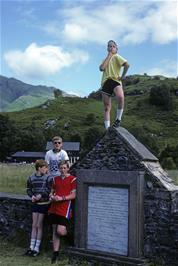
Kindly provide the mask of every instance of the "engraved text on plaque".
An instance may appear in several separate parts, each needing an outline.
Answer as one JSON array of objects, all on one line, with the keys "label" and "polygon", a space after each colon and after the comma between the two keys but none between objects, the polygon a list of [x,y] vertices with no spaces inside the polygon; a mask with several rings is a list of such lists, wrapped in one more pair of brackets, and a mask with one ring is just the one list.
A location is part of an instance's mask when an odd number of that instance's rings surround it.
[{"label": "engraved text on plaque", "polygon": [[127,256],[128,252],[128,203],[129,193],[127,188],[105,187],[93,186],[89,186],[88,191],[88,217],[87,244],[87,248],[95,250],[109,252]]}]

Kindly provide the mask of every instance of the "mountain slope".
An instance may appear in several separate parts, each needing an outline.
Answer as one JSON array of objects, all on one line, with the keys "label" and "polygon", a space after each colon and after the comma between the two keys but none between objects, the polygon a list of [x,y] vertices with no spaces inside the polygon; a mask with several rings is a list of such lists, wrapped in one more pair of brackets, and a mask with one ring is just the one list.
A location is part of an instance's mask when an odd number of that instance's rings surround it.
[{"label": "mountain slope", "polygon": [[[143,76],[136,80],[135,79],[139,76],[132,76],[125,86],[125,109],[121,125],[131,132],[134,136],[151,150],[158,157],[168,144],[175,146],[177,145],[178,119],[178,81],[175,79],[169,79],[161,80]],[[53,100],[49,100],[37,107],[31,108],[21,111],[8,113],[9,119],[17,126],[19,133],[21,130],[23,136],[25,132],[29,132],[33,131],[33,136],[37,133],[41,134],[41,138],[48,140],[55,135],[61,135],[65,141],[77,141],[80,137],[82,147],[86,149],[97,140],[99,133],[103,134],[105,130],[103,124],[103,104],[101,100],[101,94],[97,92],[92,92],[89,98],[79,98],[59,97]],[[160,85],[160,90],[162,90],[162,84],[168,84],[171,89],[171,96],[173,104],[173,108],[168,110],[164,109],[163,106],[155,105],[151,104],[149,100],[150,91],[152,86]],[[113,98],[112,102],[111,121],[112,123],[115,119],[117,105]],[[24,149],[24,143],[22,143],[23,147],[20,149]],[[40,138],[37,135],[35,139]],[[35,150],[36,145],[33,149]]]},{"label": "mountain slope", "polygon": [[[20,110],[31,107],[36,106],[42,103],[47,99],[51,99],[54,98],[54,90],[56,90],[57,89],[53,87],[49,87],[40,85],[36,86],[28,84],[14,78],[8,78],[0,75],[0,94],[1,98],[0,107],[0,111],[13,111]],[[61,95],[65,92],[58,90]],[[22,101],[24,103],[21,105]],[[30,101],[27,100],[30,99]]]},{"label": "mountain slope", "polygon": [[51,94],[50,94],[43,96],[36,96],[26,95],[18,97],[19,98],[13,101],[13,102],[8,104],[4,107],[4,111],[7,112],[12,112],[22,110],[29,108],[30,108],[41,105],[42,104],[48,100],[50,99],[54,99],[53,95]]}]

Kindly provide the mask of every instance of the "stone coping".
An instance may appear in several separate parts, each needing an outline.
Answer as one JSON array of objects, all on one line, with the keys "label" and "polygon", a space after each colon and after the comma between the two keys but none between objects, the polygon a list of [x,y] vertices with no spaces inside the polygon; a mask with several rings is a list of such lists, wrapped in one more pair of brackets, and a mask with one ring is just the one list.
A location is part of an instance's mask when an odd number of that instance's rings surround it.
[{"label": "stone coping", "polygon": [[116,129],[117,131],[117,132],[123,140],[124,141],[138,154],[141,159],[141,160],[146,161],[154,161],[158,162],[159,161],[157,157],[152,154],[144,145],[140,142],[131,134],[124,128],[123,127],[119,127],[120,128]]},{"label": "stone coping", "polygon": [[25,200],[30,201],[30,199],[27,195],[17,194],[10,193],[6,192],[8,193],[4,192],[0,192],[0,198],[7,198],[21,200]]}]

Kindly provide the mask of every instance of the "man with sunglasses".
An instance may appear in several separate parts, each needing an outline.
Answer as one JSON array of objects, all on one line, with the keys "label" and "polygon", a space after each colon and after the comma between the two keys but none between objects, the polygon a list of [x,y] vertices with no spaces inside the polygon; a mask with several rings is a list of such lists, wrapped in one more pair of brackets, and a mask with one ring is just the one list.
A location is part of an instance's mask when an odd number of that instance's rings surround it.
[{"label": "man with sunglasses", "polygon": [[53,178],[56,176],[60,176],[59,165],[60,162],[66,160],[64,161],[69,161],[69,159],[68,155],[66,151],[62,149],[62,138],[59,136],[54,136],[52,140],[53,145],[53,149],[50,150],[46,152],[45,159],[45,160],[48,164],[49,168],[49,172],[52,178]]}]

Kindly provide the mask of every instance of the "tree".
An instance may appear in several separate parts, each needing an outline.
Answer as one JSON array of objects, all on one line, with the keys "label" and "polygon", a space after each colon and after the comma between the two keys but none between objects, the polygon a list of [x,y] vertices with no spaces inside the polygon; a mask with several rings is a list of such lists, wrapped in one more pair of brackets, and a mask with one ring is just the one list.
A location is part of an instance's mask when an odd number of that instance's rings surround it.
[{"label": "tree", "polygon": [[88,125],[93,125],[95,123],[96,119],[95,115],[93,113],[89,113],[89,115],[88,113],[85,120],[85,124]]},{"label": "tree", "polygon": [[55,99],[60,97],[62,94],[61,90],[57,89],[56,89],[53,91]]},{"label": "tree", "polygon": [[176,166],[172,158],[173,157],[166,157],[168,158],[164,158],[162,162],[162,167],[169,170],[172,169],[176,169]]},{"label": "tree", "polygon": [[99,91],[94,91],[89,94],[88,97],[89,98],[96,99],[97,100],[101,100],[102,98],[101,89],[97,90]]},{"label": "tree", "polygon": [[166,110],[168,110],[172,109],[173,105],[172,104],[172,98],[169,86],[168,85],[164,83],[157,85],[151,88],[150,93],[149,99],[150,103],[154,105],[161,106]]},{"label": "tree", "polygon": [[84,143],[83,145],[85,150],[89,150],[101,137],[103,133],[103,131],[102,131],[97,127],[93,127],[89,129],[85,134],[84,139]]},{"label": "tree", "polygon": [[12,121],[10,121],[9,117],[6,115],[0,115],[0,159],[1,161],[6,159],[7,156],[14,150],[15,150],[15,144],[16,146],[15,138],[17,130],[14,125]]},{"label": "tree", "polygon": [[43,133],[40,129],[28,127],[28,128],[25,129],[20,131],[19,134],[19,141],[18,150],[33,151],[39,151],[44,150],[45,146],[45,138]]},{"label": "tree", "polygon": [[178,145],[175,146],[171,145],[168,144],[162,151],[160,155],[160,160],[162,164],[166,164],[167,166],[167,159],[169,162],[170,164],[170,159],[169,160],[166,158],[170,158],[171,158],[173,163],[178,167]]}]

